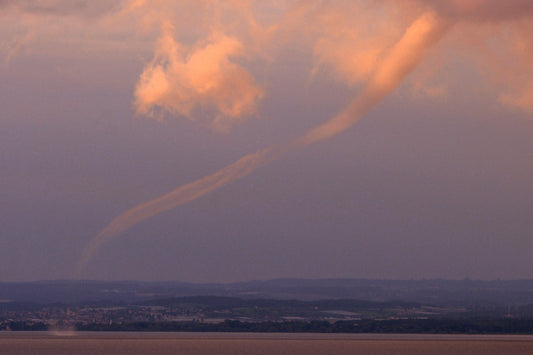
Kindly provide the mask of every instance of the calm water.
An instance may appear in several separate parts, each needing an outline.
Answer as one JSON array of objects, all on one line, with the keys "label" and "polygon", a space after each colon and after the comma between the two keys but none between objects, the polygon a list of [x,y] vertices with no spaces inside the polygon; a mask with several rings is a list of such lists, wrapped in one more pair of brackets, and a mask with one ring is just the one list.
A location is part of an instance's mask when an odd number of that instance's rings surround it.
[{"label": "calm water", "polygon": [[0,332],[0,354],[351,354],[468,354],[472,355],[491,354],[533,354],[533,336],[492,336],[384,335],[310,334],[280,334],[206,333],[143,333],[59,332]]}]

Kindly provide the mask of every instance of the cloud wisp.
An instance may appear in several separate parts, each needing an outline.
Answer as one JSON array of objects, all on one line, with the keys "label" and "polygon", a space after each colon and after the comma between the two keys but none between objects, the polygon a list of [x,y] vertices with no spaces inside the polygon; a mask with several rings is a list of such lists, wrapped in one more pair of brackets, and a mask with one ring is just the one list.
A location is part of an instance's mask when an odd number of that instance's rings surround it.
[{"label": "cloud wisp", "polygon": [[94,0],[90,1],[80,0],[2,0],[0,3],[0,12],[3,11],[13,12],[38,16],[74,16],[84,18],[98,17],[117,10],[120,8],[121,4],[120,0]]}]

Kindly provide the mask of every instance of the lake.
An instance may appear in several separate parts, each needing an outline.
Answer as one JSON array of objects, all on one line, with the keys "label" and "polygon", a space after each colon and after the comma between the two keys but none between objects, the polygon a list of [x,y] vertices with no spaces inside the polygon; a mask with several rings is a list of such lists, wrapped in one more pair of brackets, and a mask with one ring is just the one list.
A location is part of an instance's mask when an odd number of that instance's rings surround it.
[{"label": "lake", "polygon": [[134,332],[0,332],[0,354],[168,354],[325,354],[446,354],[480,354],[533,354],[533,336],[489,335],[442,335],[340,334],[232,333],[158,333]]}]

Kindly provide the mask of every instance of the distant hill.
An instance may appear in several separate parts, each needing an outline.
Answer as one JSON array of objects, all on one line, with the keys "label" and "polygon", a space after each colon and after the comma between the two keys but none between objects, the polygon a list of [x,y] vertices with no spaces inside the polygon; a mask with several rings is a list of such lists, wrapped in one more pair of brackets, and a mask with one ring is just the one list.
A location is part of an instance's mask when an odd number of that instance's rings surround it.
[{"label": "distant hill", "polygon": [[0,302],[69,303],[76,303],[92,301],[123,302],[163,299],[192,296],[213,296],[236,297],[243,299],[315,300],[334,299],[347,299],[376,302],[411,302],[440,305],[469,305],[482,304],[505,305],[521,305],[533,303],[533,280],[498,280],[492,281],[435,279],[431,280],[381,280],[359,279],[276,279],[265,281],[255,281],[221,284],[201,284],[178,282],[103,281],[77,280],[63,280],[16,283],[10,282],[0,282]]}]

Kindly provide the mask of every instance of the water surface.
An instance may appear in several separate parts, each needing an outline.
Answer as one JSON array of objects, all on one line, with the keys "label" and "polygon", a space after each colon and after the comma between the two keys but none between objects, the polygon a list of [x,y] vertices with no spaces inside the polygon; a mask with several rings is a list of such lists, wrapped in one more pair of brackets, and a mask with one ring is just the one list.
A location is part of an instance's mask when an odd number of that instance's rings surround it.
[{"label": "water surface", "polygon": [[533,354],[533,336],[484,335],[441,335],[341,334],[231,333],[185,333],[107,332],[0,332],[0,354],[170,354],[303,354],[435,354],[439,355],[462,354],[478,355],[485,354]]}]

